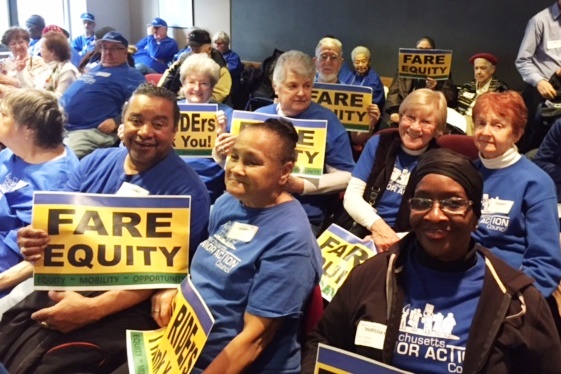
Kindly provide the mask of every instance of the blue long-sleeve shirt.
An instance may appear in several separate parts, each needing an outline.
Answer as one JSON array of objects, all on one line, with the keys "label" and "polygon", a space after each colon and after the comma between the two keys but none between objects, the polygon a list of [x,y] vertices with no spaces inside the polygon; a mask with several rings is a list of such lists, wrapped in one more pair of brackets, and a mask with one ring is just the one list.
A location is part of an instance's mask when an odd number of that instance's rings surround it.
[{"label": "blue long-sleeve shirt", "polygon": [[167,37],[159,41],[152,35],[148,35],[137,43],[137,51],[133,57],[136,65],[142,63],[159,73],[163,73],[167,69],[168,65],[172,60],[175,54],[179,51],[177,43],[174,39]]}]

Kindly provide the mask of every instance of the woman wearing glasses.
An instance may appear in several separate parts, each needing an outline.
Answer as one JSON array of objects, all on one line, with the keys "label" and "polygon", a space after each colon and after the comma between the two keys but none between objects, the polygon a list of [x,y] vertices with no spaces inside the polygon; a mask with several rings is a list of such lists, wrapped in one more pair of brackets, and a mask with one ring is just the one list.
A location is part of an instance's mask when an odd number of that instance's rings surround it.
[{"label": "woman wearing glasses", "polygon": [[486,93],[478,98],[473,109],[474,133],[475,144],[479,150],[479,159],[477,166],[483,176],[484,186],[482,215],[475,236],[476,241],[487,248],[514,268],[522,270],[536,281],[536,287],[546,297],[550,296],[558,286],[561,279],[561,255],[559,237],[559,222],[557,210],[557,197],[554,183],[548,175],[525,157],[519,154],[515,144],[522,136],[527,119],[527,111],[521,96],[512,90],[501,93]]},{"label": "woman wearing glasses", "polygon": [[30,40],[30,36],[27,30],[14,26],[7,29],[2,36],[1,43],[10,49],[11,54],[9,57],[0,60],[0,98],[10,90],[20,87],[20,82],[17,74],[25,76],[26,80],[32,80],[40,70],[41,72],[45,64],[42,58],[37,56],[32,56],[28,53],[28,49]]},{"label": "woman wearing glasses", "polygon": [[345,194],[344,205],[346,211],[355,222],[350,228],[340,220],[341,225],[361,237],[370,235],[378,251],[385,251],[399,239],[396,233],[408,228],[407,218],[403,214],[406,202],[402,202],[402,197],[410,175],[418,161],[418,157],[427,150],[436,146],[434,139],[444,132],[446,125],[446,101],[442,93],[428,89],[418,89],[407,96],[400,107],[399,132],[375,135],[367,142],[354,170]]},{"label": "woman wearing glasses", "polygon": [[407,192],[410,209],[409,218],[413,231],[387,252],[375,256],[353,270],[325,311],[317,327],[309,336],[304,350],[303,373],[313,373],[318,343],[328,344],[414,373],[559,373],[558,357],[561,353],[561,344],[555,330],[551,314],[544,299],[532,284],[532,279],[512,268],[475,242],[471,237],[481,215],[483,183],[481,176],[469,159],[446,149],[435,149],[421,156],[417,167],[411,176]]}]

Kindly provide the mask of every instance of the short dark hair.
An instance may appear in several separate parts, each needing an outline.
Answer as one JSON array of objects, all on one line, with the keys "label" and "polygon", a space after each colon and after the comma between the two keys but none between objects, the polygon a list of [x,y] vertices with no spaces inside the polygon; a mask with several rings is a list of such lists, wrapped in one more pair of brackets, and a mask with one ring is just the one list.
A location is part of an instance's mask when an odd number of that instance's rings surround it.
[{"label": "short dark hair", "polygon": [[[136,95],[144,95],[153,98],[160,98],[172,103],[173,109],[174,127],[177,127],[179,122],[180,116],[180,111],[179,107],[177,103],[177,98],[175,94],[171,91],[163,87],[158,87],[150,83],[143,83],[132,93],[131,98]],[[123,121],[124,120],[126,111],[128,107],[130,99],[123,105],[122,112]]]},{"label": "short dark hair", "polygon": [[43,35],[44,40],[43,42],[46,48],[57,56],[60,61],[65,62],[70,60],[71,56],[70,44],[64,34],[58,33],[60,32],[50,31]]},{"label": "short dark hair", "polygon": [[28,31],[22,28],[15,26],[11,26],[13,27],[8,28],[4,33],[1,40],[1,43],[7,47],[9,47],[10,42],[16,39],[21,38],[25,40],[25,41],[29,43],[30,41],[30,35]]},{"label": "short dark hair", "polygon": [[63,108],[59,105],[57,97],[50,92],[44,90],[28,89],[10,90],[5,96],[2,102],[2,106],[9,112],[14,119],[15,124],[19,127],[23,126],[28,128],[33,131],[35,137],[33,141],[35,145],[44,148],[55,148],[62,144],[64,129],[66,118]]},{"label": "short dark hair", "polygon": [[289,161],[296,162],[297,157],[295,148],[299,138],[298,134],[290,121],[282,118],[270,118],[262,122],[253,124],[243,129],[263,129],[276,135],[282,141],[281,147],[280,162],[284,163]]}]

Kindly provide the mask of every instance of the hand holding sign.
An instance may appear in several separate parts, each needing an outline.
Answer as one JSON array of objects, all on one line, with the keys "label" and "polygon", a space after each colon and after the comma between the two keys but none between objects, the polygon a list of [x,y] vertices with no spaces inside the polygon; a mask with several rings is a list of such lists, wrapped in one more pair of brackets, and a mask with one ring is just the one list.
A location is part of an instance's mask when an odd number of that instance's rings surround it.
[{"label": "hand holding sign", "polygon": [[233,147],[236,136],[230,133],[225,133],[218,134],[212,153],[213,157],[217,163],[221,164],[223,163]]},{"label": "hand holding sign", "polygon": [[17,241],[25,260],[32,262],[40,260],[50,240],[49,236],[46,231],[35,229],[30,225],[18,230]]},{"label": "hand holding sign", "polygon": [[371,227],[372,234],[371,236],[376,248],[380,252],[384,252],[388,250],[392,245],[400,240],[400,239],[392,228],[382,219],[378,219]]},{"label": "hand holding sign", "polygon": [[436,88],[437,82],[436,80],[430,77],[427,77],[426,80],[426,88],[433,90]]},{"label": "hand holding sign", "polygon": [[219,135],[227,131],[227,117],[223,110],[220,110],[216,112],[216,116],[217,126],[218,124],[216,131],[218,135]]},{"label": "hand holding sign", "polygon": [[151,300],[152,304],[152,316],[159,326],[163,327],[167,326],[170,320],[173,313],[174,307],[174,300],[177,293],[177,288],[173,289],[167,289],[161,290],[157,292],[153,295]]}]

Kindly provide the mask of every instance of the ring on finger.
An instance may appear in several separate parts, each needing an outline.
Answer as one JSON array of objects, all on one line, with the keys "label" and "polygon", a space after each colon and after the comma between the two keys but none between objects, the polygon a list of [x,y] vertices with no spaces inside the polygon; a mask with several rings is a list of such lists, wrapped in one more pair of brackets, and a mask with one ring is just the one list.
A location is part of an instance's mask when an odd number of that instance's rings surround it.
[{"label": "ring on finger", "polygon": [[41,321],[40,324],[41,327],[47,329],[51,328],[50,327],[50,324],[46,321]]}]

